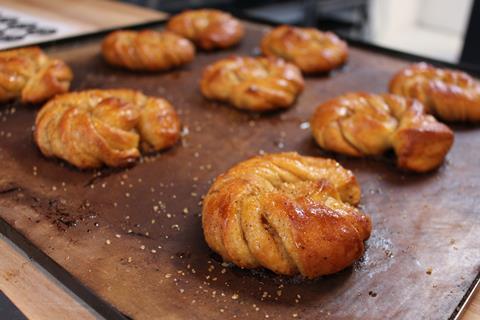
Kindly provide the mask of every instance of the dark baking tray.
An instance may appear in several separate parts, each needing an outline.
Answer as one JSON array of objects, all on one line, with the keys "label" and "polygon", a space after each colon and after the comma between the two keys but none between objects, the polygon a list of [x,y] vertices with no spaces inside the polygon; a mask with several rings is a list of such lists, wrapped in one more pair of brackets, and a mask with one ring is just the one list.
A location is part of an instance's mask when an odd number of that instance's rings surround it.
[{"label": "dark baking tray", "polygon": [[[383,93],[392,74],[410,61],[361,48],[351,47],[349,61],[346,66],[329,74],[307,77],[305,91],[291,110],[260,115],[242,112],[222,104],[207,101],[199,94],[198,83],[202,69],[215,60],[233,54],[258,54],[258,43],[267,26],[248,22],[246,39],[237,48],[211,53],[200,52],[191,65],[166,73],[133,73],[106,66],[99,54],[101,36],[58,42],[46,48],[49,54],[66,60],[76,73],[72,89],[128,87],[141,90],[147,94],[164,96],[176,106],[185,127],[182,142],[170,150],[144,158],[131,168],[120,170],[79,171],[62,162],[43,158],[33,143],[31,132],[37,107],[12,103],[0,107],[0,221],[1,231],[23,248],[62,281],[106,317],[204,319],[247,318],[362,319],[433,319],[453,317],[478,276],[480,261],[480,228],[478,191],[480,183],[478,166],[480,135],[476,127],[454,126],[456,140],[444,166],[434,173],[419,175],[405,173],[396,169],[393,158],[387,156],[380,159],[352,159],[323,152],[315,144],[306,125],[311,113],[320,102],[347,91],[362,90]],[[212,179],[235,163],[261,152],[297,151],[306,155],[334,157],[357,175],[363,191],[362,208],[373,216],[374,228],[365,256],[352,267],[337,274],[312,281],[281,277],[262,270],[249,271],[223,265],[204,243],[201,227],[201,195],[207,191]]]},{"label": "dark baking tray", "polygon": [[0,290],[0,314],[4,319],[15,320],[27,320],[27,319],[23,313],[17,308],[7,296]]}]

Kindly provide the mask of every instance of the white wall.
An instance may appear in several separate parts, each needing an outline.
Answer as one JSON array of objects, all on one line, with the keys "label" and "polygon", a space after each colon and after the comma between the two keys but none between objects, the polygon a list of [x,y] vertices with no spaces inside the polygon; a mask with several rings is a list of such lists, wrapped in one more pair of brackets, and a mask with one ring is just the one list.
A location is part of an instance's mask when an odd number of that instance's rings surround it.
[{"label": "white wall", "polygon": [[463,45],[463,38],[468,21],[473,0],[370,0],[370,25],[371,35],[375,42],[387,47],[443,60],[455,62],[461,53]]},{"label": "white wall", "polygon": [[463,35],[467,26],[471,9],[473,2],[472,0],[420,0],[419,11],[421,13],[418,17],[418,24],[430,28]]}]

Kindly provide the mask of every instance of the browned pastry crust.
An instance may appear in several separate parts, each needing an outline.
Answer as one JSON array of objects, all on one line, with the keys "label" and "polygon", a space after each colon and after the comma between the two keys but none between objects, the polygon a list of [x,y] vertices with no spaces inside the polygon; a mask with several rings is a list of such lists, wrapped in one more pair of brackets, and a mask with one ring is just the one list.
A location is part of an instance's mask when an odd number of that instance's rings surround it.
[{"label": "browned pastry crust", "polygon": [[171,32],[165,31],[162,32],[151,30],[138,31],[116,31],[109,34],[104,40],[102,46],[102,52],[103,56],[107,62],[113,65],[123,67],[132,70],[140,70],[155,71],[166,70],[186,64],[192,61],[195,55],[195,49],[190,41]]},{"label": "browned pastry crust", "polygon": [[423,105],[418,101],[390,94],[378,95],[360,92],[345,94],[321,104],[316,110],[311,120],[311,128],[315,139],[322,148],[352,156],[360,157],[374,155],[380,155],[389,149],[393,148],[398,158],[398,166],[405,169],[420,172],[429,171],[440,166],[453,143],[454,137],[453,132],[445,125],[435,120],[432,116],[424,114]]},{"label": "browned pastry crust", "polygon": [[335,273],[350,265],[364,253],[364,241],[369,238],[371,230],[371,221],[369,216],[354,207],[360,200],[360,188],[352,172],[343,168],[334,160],[301,156],[296,153],[281,153],[255,157],[238,164],[217,178],[204,199],[202,218],[205,239],[210,247],[227,261],[244,268],[264,267],[280,274],[289,275],[300,274],[309,278]]},{"label": "browned pastry crust", "polygon": [[168,23],[166,28],[171,31],[176,33],[191,40],[199,47],[205,50],[220,49],[231,47],[240,41],[244,35],[244,27],[238,20],[229,14],[219,10],[207,9],[199,10],[187,10],[171,18]]},{"label": "browned pastry crust", "polygon": [[261,49],[264,55],[269,56],[277,56],[295,64],[305,73],[325,72],[336,68],[343,64],[348,58],[348,47],[346,43],[338,38],[336,35],[330,32],[322,32],[313,28],[302,28],[285,25],[283,25],[274,29],[264,36],[261,43]]},{"label": "browned pastry crust", "polygon": [[304,85],[304,81],[300,71],[295,65],[284,62],[282,59],[274,58],[256,57],[258,58],[233,56],[218,61],[207,67],[204,72],[200,83],[202,94],[207,98],[231,103],[238,108],[256,111],[265,111],[290,107],[294,102],[299,93],[303,90]]},{"label": "browned pastry crust", "polygon": [[137,91],[125,89],[111,89],[109,90],[90,90],[60,95],[49,101],[39,112],[36,118],[34,136],[35,141],[43,154],[48,157],[57,157],[65,160],[79,168],[96,168],[105,165],[113,167],[125,166],[140,157],[139,144],[144,151],[158,151],[169,147],[175,144],[179,138],[180,124],[178,117],[173,107],[166,100],[155,97],[148,97]]},{"label": "browned pastry crust", "polygon": [[427,112],[447,121],[459,121],[480,122],[480,83],[476,81],[466,73],[454,70],[437,68],[425,63],[419,63],[411,65],[400,71],[392,78],[389,88],[390,92],[400,95],[417,99],[423,103]]},{"label": "browned pastry crust", "polygon": [[61,60],[49,58],[39,47],[29,47],[18,49],[8,50],[0,52],[0,102],[8,101],[17,98],[21,98],[21,101],[27,103],[36,103],[44,101],[59,93],[63,93],[68,91],[73,74],[69,67]]}]

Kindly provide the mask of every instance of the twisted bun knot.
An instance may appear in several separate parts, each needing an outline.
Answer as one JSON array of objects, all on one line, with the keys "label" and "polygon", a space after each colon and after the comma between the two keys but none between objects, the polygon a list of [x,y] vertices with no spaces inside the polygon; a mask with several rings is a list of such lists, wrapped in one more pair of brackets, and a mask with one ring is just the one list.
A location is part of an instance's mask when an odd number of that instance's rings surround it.
[{"label": "twisted bun knot", "polygon": [[427,112],[447,121],[463,121],[476,122],[480,121],[480,84],[467,74],[463,72],[446,69],[437,68],[425,63],[419,63],[410,66],[400,71],[392,78],[389,88],[390,92],[396,94],[417,99],[424,104]]},{"label": "twisted bun knot", "polygon": [[21,98],[21,101],[27,103],[36,103],[44,101],[57,94],[67,92],[69,88],[73,75],[70,69],[63,61],[56,59],[52,59],[45,55],[41,49],[37,47],[31,47],[18,49],[2,51],[0,53],[0,102],[8,101],[17,98]]},{"label": "twisted bun knot", "polygon": [[63,159],[79,168],[95,168],[104,165],[115,167],[124,166],[136,160],[140,155],[139,147],[145,151],[158,151],[172,146],[179,139],[180,123],[174,108],[164,99],[146,96],[137,91],[124,89],[112,89],[110,90],[91,90],[70,93],[58,96],[51,100],[41,109],[36,118],[34,136],[36,142],[42,153],[48,157],[57,157]]},{"label": "twisted bun knot", "polygon": [[325,72],[336,68],[343,64],[348,58],[348,47],[346,43],[338,38],[336,35],[330,32],[322,32],[313,28],[301,28],[284,25],[274,29],[264,36],[261,43],[261,49],[264,55],[269,56],[277,56],[295,64],[305,73]]},{"label": "twisted bun knot", "polygon": [[202,49],[209,50],[220,48],[227,48],[232,46],[239,42],[243,37],[245,32],[241,22],[229,14],[219,10],[205,9],[199,10],[187,10],[171,18],[166,26],[167,30],[171,31],[189,39]]},{"label": "twisted bun knot", "polygon": [[102,44],[102,52],[103,56],[107,62],[113,65],[123,67],[132,70],[136,70],[155,71],[166,70],[186,64],[193,60],[195,53],[195,48],[188,40],[167,31],[162,32],[151,30],[137,31],[116,31],[109,34],[104,40]]},{"label": "twisted bun knot", "polygon": [[266,111],[281,108],[289,108],[294,102],[299,93],[303,90],[304,85],[304,81],[300,71],[295,65],[287,63],[281,59],[260,57],[253,58],[249,57],[232,56],[218,61],[206,68],[201,79],[201,90],[203,95],[207,98],[231,103],[238,108],[256,111]]},{"label": "twisted bun knot", "polygon": [[311,278],[337,272],[350,265],[364,253],[363,241],[369,238],[371,230],[370,217],[354,207],[360,201],[360,189],[352,172],[343,168],[334,160],[301,156],[296,153],[281,153],[256,157],[238,164],[216,179],[205,198],[202,219],[205,238],[209,246],[226,260],[244,268],[264,267],[280,274],[289,275],[299,274]]},{"label": "twisted bun knot", "polygon": [[311,126],[314,137],[319,145],[324,149],[359,157],[383,154],[387,150],[393,148],[398,158],[398,166],[405,169],[421,172],[428,171],[440,166],[451,147],[454,138],[453,133],[447,126],[436,121],[432,116],[424,114],[423,105],[415,100],[389,94],[379,95],[360,92],[356,93],[349,93],[330,100],[318,106],[311,120]]}]

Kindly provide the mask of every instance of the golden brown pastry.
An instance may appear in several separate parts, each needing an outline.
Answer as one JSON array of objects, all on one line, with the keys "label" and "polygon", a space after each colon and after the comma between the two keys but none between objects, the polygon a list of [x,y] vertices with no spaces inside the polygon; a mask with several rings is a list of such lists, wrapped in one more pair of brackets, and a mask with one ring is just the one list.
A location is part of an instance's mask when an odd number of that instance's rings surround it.
[{"label": "golden brown pastry", "polygon": [[277,58],[254,57],[245,57],[233,56],[218,61],[210,65],[204,70],[200,85],[202,94],[207,98],[230,103],[238,108],[256,111],[265,111],[290,107],[294,102],[299,93],[303,90],[304,84],[303,78],[299,69],[294,65]]},{"label": "golden brown pastry", "polygon": [[425,63],[419,63],[411,65],[400,71],[392,78],[389,88],[392,93],[420,100],[424,105],[428,113],[432,114],[441,119],[448,121],[459,121],[480,122],[480,83],[476,81],[466,73],[454,70],[437,68]]},{"label": "golden brown pastry", "polygon": [[103,56],[107,62],[113,65],[123,67],[132,70],[136,70],[157,71],[166,70],[186,64],[192,61],[195,55],[195,49],[190,41],[171,32],[165,31],[162,32],[151,30],[138,31],[116,31],[109,34],[104,40],[102,46],[102,52]]},{"label": "golden brown pastry", "polygon": [[69,88],[73,75],[69,67],[61,60],[49,58],[39,47],[30,47],[18,49],[0,51],[0,102],[5,102],[19,97],[23,103],[36,103],[44,101],[57,94],[67,92]]},{"label": "golden brown pastry", "polygon": [[63,159],[79,168],[96,168],[105,165],[113,167],[125,166],[140,157],[140,148],[146,151],[158,151],[169,147],[175,144],[179,138],[180,124],[178,117],[172,105],[162,98],[146,96],[140,92],[126,89],[110,89],[108,90],[90,90],[60,95],[49,101],[39,112],[36,118],[34,136],[35,141],[43,154],[48,157],[57,157]]},{"label": "golden brown pastry", "polygon": [[199,10],[187,10],[171,18],[166,27],[167,29],[191,40],[199,47],[205,50],[220,49],[231,47],[240,41],[244,35],[244,28],[240,21],[229,14],[220,10],[208,9],[201,9]]},{"label": "golden brown pastry", "polygon": [[227,261],[244,268],[264,267],[280,274],[289,275],[300,274],[309,278],[335,273],[349,266],[364,253],[364,241],[370,237],[371,223],[370,217],[353,206],[359,203],[361,191],[352,172],[343,168],[334,160],[301,156],[296,153],[281,153],[255,157],[238,164],[217,178],[204,199],[202,218],[205,239],[210,247]]},{"label": "golden brown pastry", "polygon": [[382,154],[389,149],[394,149],[398,159],[398,167],[419,172],[429,171],[441,165],[453,142],[454,138],[453,132],[445,125],[435,120],[432,116],[424,114],[423,105],[418,101],[391,94],[379,95],[360,92],[345,94],[321,104],[316,110],[311,120],[311,128],[315,139],[322,148],[344,154],[359,157]]},{"label": "golden brown pastry", "polygon": [[269,56],[277,56],[295,64],[305,73],[325,72],[336,68],[343,64],[348,58],[348,48],[346,43],[338,38],[336,35],[330,32],[322,32],[313,28],[302,28],[286,25],[282,25],[272,30],[262,38],[261,49],[264,55]]}]

